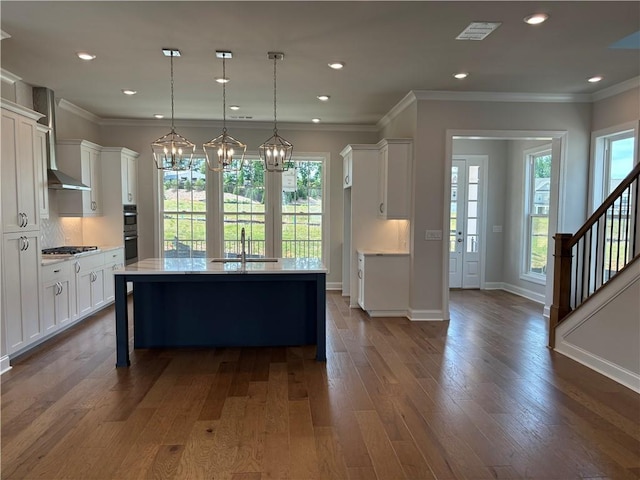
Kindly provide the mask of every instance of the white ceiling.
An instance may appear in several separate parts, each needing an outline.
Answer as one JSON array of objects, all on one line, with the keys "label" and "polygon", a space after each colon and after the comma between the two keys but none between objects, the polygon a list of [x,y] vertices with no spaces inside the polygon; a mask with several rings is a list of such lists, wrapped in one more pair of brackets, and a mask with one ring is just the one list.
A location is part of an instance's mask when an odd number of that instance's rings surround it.
[{"label": "white ceiling", "polygon": [[[2,31],[12,36],[1,41],[1,66],[30,84],[53,88],[57,96],[103,118],[150,118],[158,112],[170,116],[170,60],[161,53],[162,47],[179,48],[183,56],[174,60],[175,80],[175,114],[177,119],[222,119],[222,87],[212,80],[222,74],[222,61],[215,58],[215,50],[231,50],[234,58],[227,61],[227,104],[241,105],[239,112],[228,111],[227,118],[237,115],[249,116],[255,121],[273,120],[273,63],[267,59],[267,51],[284,51],[285,59],[278,63],[278,121],[308,123],[314,116],[333,124],[374,124],[411,90],[589,94],[640,75],[640,49],[609,48],[612,44],[640,30],[640,2],[482,2],[411,2],[201,1],[125,1],[36,2],[3,0],[0,5]],[[483,41],[460,41],[454,39],[471,21],[497,21],[503,24]],[[542,10],[551,16],[543,25],[529,26],[522,21],[525,16]],[[98,56],[90,63],[76,58],[76,51],[88,51]],[[347,62],[343,71],[332,71],[326,64],[334,59]],[[466,80],[455,80],[451,74],[460,71],[471,72]],[[598,73],[606,78],[597,85],[585,80]],[[326,93],[332,97],[328,103],[320,103],[315,96]],[[131,98],[120,93],[124,87],[139,91]]]}]

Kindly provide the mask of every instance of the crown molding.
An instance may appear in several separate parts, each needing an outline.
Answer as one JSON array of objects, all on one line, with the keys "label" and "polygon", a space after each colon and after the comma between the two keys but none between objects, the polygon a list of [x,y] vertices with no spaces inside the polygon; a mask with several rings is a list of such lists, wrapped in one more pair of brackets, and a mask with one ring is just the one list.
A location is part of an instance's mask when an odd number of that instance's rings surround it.
[{"label": "crown molding", "polygon": [[22,78],[12,73],[7,70],[0,68],[0,79],[5,82],[10,84],[14,84],[18,81],[22,80]]},{"label": "crown molding", "polygon": [[593,93],[592,98],[593,101],[599,101],[604,99],[632,89],[640,87],[640,76],[635,77],[615,85],[606,88]]},{"label": "crown molding", "polygon": [[100,124],[102,119],[96,115],[88,111],[83,109],[68,101],[62,98],[58,101],[58,106],[63,110],[65,110],[78,116],[94,123]]},{"label": "crown molding", "polygon": [[[347,124],[313,124],[289,122],[278,122],[278,130],[329,131],[353,131],[378,132],[376,125]],[[109,126],[154,127],[163,126],[170,129],[170,121],[166,119],[157,120],[149,119],[128,119],[110,118],[108,119],[101,119],[97,122],[102,126]],[[223,124],[222,120],[175,120],[176,127],[195,128],[204,128],[221,129]],[[227,128],[251,130],[262,129],[269,130],[273,130],[273,122],[251,121],[226,121]]]},{"label": "crown molding", "polygon": [[515,102],[538,103],[587,103],[592,101],[592,94],[564,94],[542,93],[510,92],[468,92],[446,91],[426,91],[418,90],[413,92],[417,100],[465,101]]},{"label": "crown molding", "polygon": [[415,91],[410,91],[387,113],[377,122],[376,126],[380,130],[386,126],[396,117],[403,111],[412,104],[416,101]]}]

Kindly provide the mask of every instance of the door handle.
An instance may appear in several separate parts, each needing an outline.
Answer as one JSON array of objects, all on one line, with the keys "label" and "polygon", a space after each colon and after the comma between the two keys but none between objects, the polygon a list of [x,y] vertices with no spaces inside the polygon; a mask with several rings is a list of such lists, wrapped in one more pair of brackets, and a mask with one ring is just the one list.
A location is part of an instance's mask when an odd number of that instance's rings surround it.
[{"label": "door handle", "polygon": [[464,240],[462,238],[458,238],[457,241],[459,243],[460,243]]}]

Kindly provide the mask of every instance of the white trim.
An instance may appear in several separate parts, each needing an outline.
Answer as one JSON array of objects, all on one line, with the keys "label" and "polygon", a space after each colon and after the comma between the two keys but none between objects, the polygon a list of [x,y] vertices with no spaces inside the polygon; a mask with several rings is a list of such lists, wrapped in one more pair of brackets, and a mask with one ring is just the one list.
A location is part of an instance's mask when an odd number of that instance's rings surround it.
[{"label": "white trim", "polygon": [[10,359],[8,355],[6,355],[0,358],[0,375],[3,374],[8,371],[12,368],[10,364]]},{"label": "white trim", "polygon": [[396,117],[403,111],[411,105],[416,102],[415,91],[410,91],[395,105],[377,122],[376,127],[381,130],[385,127]]},{"label": "white trim", "polygon": [[78,116],[93,123],[101,125],[102,119],[98,116],[86,110],[79,107],[61,97],[58,102],[58,107],[63,110],[65,110]]},{"label": "white trim", "polygon": [[408,317],[407,310],[366,310],[367,314],[372,318],[381,317]]},{"label": "white trim", "polygon": [[502,290],[504,289],[503,284],[504,286],[503,282],[485,282],[483,288],[481,289],[486,290]]},{"label": "white trim", "polygon": [[507,283],[503,283],[503,290],[517,295],[528,299],[539,304],[544,305],[545,303],[545,295],[514,285]]},{"label": "white trim", "polygon": [[10,84],[14,84],[17,82],[22,80],[22,78],[2,68],[0,68],[0,79],[5,82]]},{"label": "white trim", "polygon": [[[278,131],[293,130],[316,131],[378,132],[378,127],[375,125],[357,124],[336,124],[324,123],[316,124],[300,122],[278,122]],[[149,119],[145,118],[137,119],[113,118],[104,118],[96,117],[100,126],[132,126],[161,127],[169,130],[171,125],[167,119]],[[229,129],[250,129],[254,130],[258,129],[273,130],[273,122],[246,120],[227,120],[226,124]],[[221,129],[224,123],[220,120],[176,119],[175,124],[176,128],[198,127],[202,128]]]},{"label": "white trim", "polygon": [[23,116],[35,121],[39,120],[44,115],[38,112],[36,112],[28,108],[8,100],[4,98],[0,98],[0,106],[5,109]]},{"label": "white trim", "polygon": [[341,291],[342,289],[342,282],[327,282],[326,285],[326,290],[329,291]]},{"label": "white trim", "polygon": [[467,92],[449,91],[435,91],[413,90],[413,94],[418,101],[423,100],[452,101],[474,101],[497,102],[554,103],[588,103],[592,101],[592,94],[565,94],[543,93],[509,92],[485,92],[471,91]]},{"label": "white trim", "polygon": [[425,310],[409,309],[407,313],[407,318],[412,321],[444,321],[449,319],[449,316],[444,314],[446,313],[442,310]]},{"label": "white trim", "polygon": [[640,375],[637,374],[611,362],[563,340],[560,344],[556,345],[555,351],[564,355],[631,389],[640,394]]},{"label": "white trim", "polygon": [[543,317],[546,317],[544,318],[549,319],[550,315],[550,306],[546,305],[545,305],[543,309]]},{"label": "white trim", "polygon": [[637,76],[622,82],[618,84],[608,87],[598,91],[591,94],[592,102],[596,102],[604,99],[632,89],[640,87],[640,76]]}]

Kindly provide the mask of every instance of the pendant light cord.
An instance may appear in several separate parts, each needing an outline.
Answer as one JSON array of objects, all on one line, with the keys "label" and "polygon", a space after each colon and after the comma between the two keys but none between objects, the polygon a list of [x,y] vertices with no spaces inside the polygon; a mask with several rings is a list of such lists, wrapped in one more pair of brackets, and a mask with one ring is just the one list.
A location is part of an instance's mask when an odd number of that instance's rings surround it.
[{"label": "pendant light cord", "polygon": [[171,71],[171,131],[173,132],[175,131],[174,124],[174,80],[173,63],[174,51],[172,48],[171,53],[170,59]]},{"label": "pendant light cord", "polygon": [[274,108],[274,134],[278,135],[277,134],[277,119],[276,100],[276,86],[277,88],[276,79],[276,65],[277,59],[275,55],[274,58]]},{"label": "pendant light cord", "polygon": [[223,90],[223,134],[226,134],[227,131],[226,126],[226,73],[225,62],[225,58],[224,55],[222,59],[223,61],[223,84],[222,82]]}]

